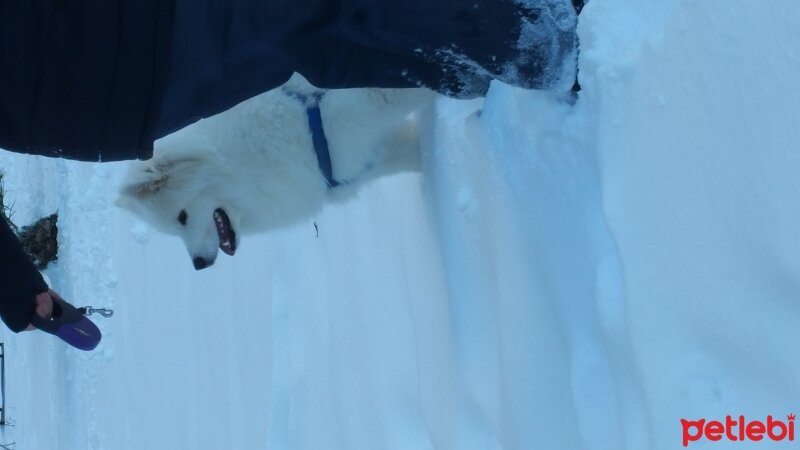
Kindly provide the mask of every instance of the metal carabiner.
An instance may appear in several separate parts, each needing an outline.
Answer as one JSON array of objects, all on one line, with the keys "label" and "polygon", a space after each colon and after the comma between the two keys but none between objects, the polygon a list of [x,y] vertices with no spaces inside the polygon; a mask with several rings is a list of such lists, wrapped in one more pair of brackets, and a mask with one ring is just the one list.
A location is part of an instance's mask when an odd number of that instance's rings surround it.
[{"label": "metal carabiner", "polygon": [[85,307],[85,315],[89,316],[95,313],[99,314],[106,318],[109,318],[113,316],[114,312],[113,310],[105,308],[94,308],[90,306]]}]

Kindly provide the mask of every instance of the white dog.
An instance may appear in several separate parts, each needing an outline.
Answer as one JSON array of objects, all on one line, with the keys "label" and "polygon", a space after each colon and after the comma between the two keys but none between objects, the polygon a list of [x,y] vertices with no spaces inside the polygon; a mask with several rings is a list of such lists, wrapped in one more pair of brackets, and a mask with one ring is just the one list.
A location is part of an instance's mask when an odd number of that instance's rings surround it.
[{"label": "white dog", "polygon": [[[296,75],[284,86],[248,100],[219,115],[197,122],[156,142],[153,159],[133,163],[123,183],[117,204],[135,213],[157,230],[182,237],[197,270],[214,264],[219,249],[233,256],[243,234],[266,231],[312,217],[328,199],[344,197],[365,182],[379,176],[410,170],[420,170],[420,146],[417,121],[420,110],[433,102],[435,94],[427,89],[355,89],[324,91],[316,90],[300,77]],[[312,117],[316,114],[323,126],[315,129]],[[326,173],[325,162],[329,153],[330,165]]]}]

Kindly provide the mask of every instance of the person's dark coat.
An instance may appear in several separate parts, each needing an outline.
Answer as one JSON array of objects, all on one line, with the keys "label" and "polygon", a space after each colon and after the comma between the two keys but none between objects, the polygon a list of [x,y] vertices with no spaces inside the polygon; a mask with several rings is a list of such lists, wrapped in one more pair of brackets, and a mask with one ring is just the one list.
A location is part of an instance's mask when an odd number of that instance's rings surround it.
[{"label": "person's dark coat", "polygon": [[377,87],[428,87],[452,97],[474,97],[484,94],[493,78],[530,89],[571,85],[574,77],[576,16],[570,0],[63,0],[20,0],[0,3],[0,149],[92,161],[149,158],[154,140],[203,117],[216,114],[248,98],[283,84],[295,70],[320,88]]},{"label": "person's dark coat", "polygon": [[35,312],[35,299],[38,294],[48,291],[48,287],[41,275],[24,251],[22,245],[10,228],[5,218],[0,217],[0,318],[12,331],[17,332],[23,331],[30,323],[30,319]]}]

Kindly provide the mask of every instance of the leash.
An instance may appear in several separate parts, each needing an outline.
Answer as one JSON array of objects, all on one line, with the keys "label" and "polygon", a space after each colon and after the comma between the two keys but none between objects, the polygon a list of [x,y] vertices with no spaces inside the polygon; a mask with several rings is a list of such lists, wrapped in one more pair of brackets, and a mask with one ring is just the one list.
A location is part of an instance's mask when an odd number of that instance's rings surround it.
[{"label": "leash", "polygon": [[317,158],[319,168],[330,190],[342,184],[333,177],[331,157],[328,142],[325,133],[319,105],[324,93],[320,92],[309,94],[294,92],[284,88],[284,92],[291,97],[301,102],[306,108],[306,112],[310,131],[314,148]]}]

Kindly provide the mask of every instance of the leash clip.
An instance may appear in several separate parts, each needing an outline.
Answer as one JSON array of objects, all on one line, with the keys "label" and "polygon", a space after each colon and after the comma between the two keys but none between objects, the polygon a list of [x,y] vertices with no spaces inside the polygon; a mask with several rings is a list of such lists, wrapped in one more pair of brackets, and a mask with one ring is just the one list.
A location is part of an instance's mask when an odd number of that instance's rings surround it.
[{"label": "leash clip", "polygon": [[89,316],[95,313],[97,313],[106,318],[109,318],[113,316],[114,312],[113,310],[105,308],[94,308],[90,306],[84,307],[86,316]]}]

